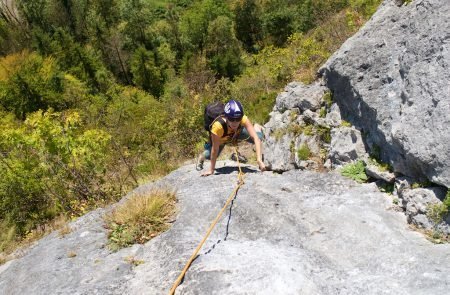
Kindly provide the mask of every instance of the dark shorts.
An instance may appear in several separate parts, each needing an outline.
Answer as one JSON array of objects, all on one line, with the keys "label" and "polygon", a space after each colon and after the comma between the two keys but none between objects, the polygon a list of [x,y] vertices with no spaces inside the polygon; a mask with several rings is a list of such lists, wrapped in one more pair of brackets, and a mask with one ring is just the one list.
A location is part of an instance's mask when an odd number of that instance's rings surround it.
[{"label": "dark shorts", "polygon": [[[241,132],[238,138],[238,141],[246,141],[250,143],[254,143],[253,138],[251,138],[248,132],[245,127],[241,130]],[[212,144],[208,142],[204,144],[204,155],[206,159],[210,160],[212,145]],[[261,131],[255,132],[261,141],[263,139],[263,135]],[[225,145],[226,144],[223,144],[219,146],[219,151],[218,156],[219,156],[223,149]]]}]

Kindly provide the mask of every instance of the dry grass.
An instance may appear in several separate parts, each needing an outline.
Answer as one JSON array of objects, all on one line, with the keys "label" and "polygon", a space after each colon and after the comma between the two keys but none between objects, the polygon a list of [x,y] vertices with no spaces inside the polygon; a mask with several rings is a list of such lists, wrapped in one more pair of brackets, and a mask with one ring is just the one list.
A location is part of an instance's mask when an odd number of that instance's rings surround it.
[{"label": "dry grass", "polygon": [[66,236],[68,234],[72,232],[72,230],[68,224],[67,223],[63,225],[61,225],[63,226],[59,229],[58,234],[60,238],[62,238]]},{"label": "dry grass", "polygon": [[446,243],[446,244],[450,243],[450,236],[438,231],[432,230],[426,230],[422,228],[420,228],[413,224],[409,224],[409,229],[420,233],[423,234],[426,239],[431,242],[435,244],[442,244]]},{"label": "dry grass", "polygon": [[144,195],[134,195],[123,204],[110,213],[105,216],[106,227],[110,230],[108,235],[109,241],[109,246],[111,250],[116,251],[122,248],[138,243],[142,244],[169,228],[169,223],[175,211],[175,204],[176,200],[174,192],[167,189],[156,189]]}]

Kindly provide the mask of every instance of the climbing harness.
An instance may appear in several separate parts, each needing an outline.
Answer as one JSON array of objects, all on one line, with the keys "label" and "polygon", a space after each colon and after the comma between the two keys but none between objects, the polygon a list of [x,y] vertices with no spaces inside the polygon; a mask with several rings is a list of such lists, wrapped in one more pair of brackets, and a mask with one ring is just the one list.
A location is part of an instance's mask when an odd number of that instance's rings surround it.
[{"label": "climbing harness", "polygon": [[[206,241],[215,226],[219,220],[223,213],[230,203],[235,197],[237,193],[240,188],[244,183],[244,178],[245,174],[241,170],[239,159],[237,157],[238,169],[239,169],[237,185],[233,191],[230,195],[225,204],[215,219],[210,226],[203,239],[199,244],[190,258],[183,269],[181,273],[175,282],[170,290],[169,295],[173,295],[176,289],[179,285],[183,279],[186,273],[193,261],[194,261],[203,245]],[[235,153],[238,154],[238,149],[236,144],[235,147]]]}]

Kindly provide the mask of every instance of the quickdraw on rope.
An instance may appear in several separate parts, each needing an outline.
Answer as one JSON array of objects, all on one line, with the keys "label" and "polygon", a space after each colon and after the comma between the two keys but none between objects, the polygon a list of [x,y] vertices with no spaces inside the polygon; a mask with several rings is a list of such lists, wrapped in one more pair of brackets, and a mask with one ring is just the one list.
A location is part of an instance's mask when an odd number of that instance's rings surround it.
[{"label": "quickdraw on rope", "polygon": [[238,177],[238,181],[237,185],[233,191],[230,195],[225,204],[215,219],[210,226],[203,239],[199,244],[190,258],[183,269],[181,273],[175,282],[170,290],[169,295],[173,295],[176,289],[179,285],[183,279],[187,271],[194,260],[197,257],[198,253],[209,236],[215,226],[219,220],[225,210],[236,195],[239,189],[244,183],[244,178],[245,174],[242,172],[239,161],[237,145],[234,146],[239,170]]}]

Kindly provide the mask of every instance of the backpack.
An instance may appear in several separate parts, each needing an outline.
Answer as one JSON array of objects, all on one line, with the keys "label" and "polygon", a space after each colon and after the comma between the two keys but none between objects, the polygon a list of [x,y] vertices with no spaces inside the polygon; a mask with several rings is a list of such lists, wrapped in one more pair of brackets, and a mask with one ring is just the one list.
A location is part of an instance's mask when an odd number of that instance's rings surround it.
[{"label": "backpack", "polygon": [[223,137],[227,135],[228,131],[228,128],[226,123],[223,117],[224,113],[224,104],[221,102],[214,102],[209,104],[205,107],[204,116],[204,127],[206,131],[210,132],[211,128],[213,124],[216,120],[219,121],[222,126],[223,130],[224,128],[224,133]]}]

